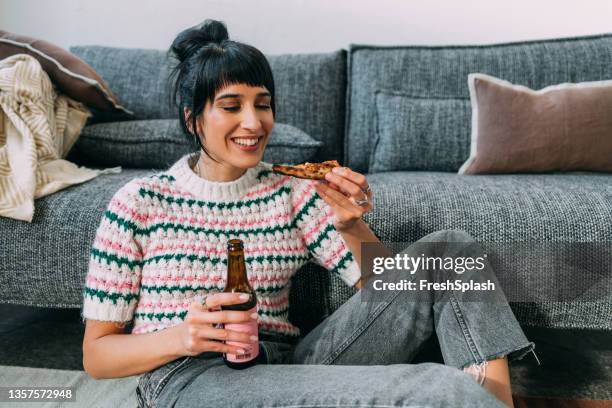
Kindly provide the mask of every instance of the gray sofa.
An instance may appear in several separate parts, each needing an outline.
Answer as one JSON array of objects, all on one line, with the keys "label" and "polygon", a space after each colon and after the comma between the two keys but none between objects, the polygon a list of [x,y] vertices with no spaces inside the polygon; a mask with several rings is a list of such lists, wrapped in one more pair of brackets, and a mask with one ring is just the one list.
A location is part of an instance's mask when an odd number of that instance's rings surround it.
[{"label": "gray sofa", "polygon": [[[462,229],[480,241],[500,244],[517,242],[612,243],[612,174],[578,172],[570,173],[460,176],[455,173],[469,152],[469,117],[463,108],[430,117],[456,124],[446,132],[428,129],[432,120],[422,120],[416,133],[428,139],[416,138],[413,146],[405,146],[407,170],[370,172],[369,167],[385,167],[374,147],[382,142],[377,127],[381,92],[395,93],[436,110],[439,102],[452,101],[461,107],[470,101],[466,75],[472,72],[482,72],[537,89],[557,83],[612,79],[612,34],[595,36],[479,46],[422,47],[418,46],[381,47],[353,45],[348,49],[330,53],[269,56],[276,82],[277,122],[292,125],[322,143],[312,160],[334,159],[367,175],[375,196],[374,210],[364,218],[383,242],[412,242],[438,229]],[[36,201],[35,217],[32,224],[0,218],[3,262],[0,266],[0,302],[45,307],[80,308],[90,248],[99,221],[112,195],[129,180],[158,170],[150,168],[133,168],[129,153],[120,174],[103,175]],[[87,128],[105,122],[107,127],[120,126],[138,130],[141,143],[165,120],[178,118],[170,107],[167,84],[168,64],[164,50],[125,49],[96,46],[76,46],[70,50],[92,65],[135,117],[118,117],[97,112]],[[510,303],[522,325],[558,328],[612,329],[612,299],[608,293],[596,298],[550,299]],[[355,292],[313,263],[299,271],[292,284],[290,318],[305,334]],[[549,285],[564,272],[553,268],[550,276],[536,275],[518,264],[503,270],[504,280],[539,287]],[[79,151],[78,144],[70,159],[89,166],[92,159],[112,160],[108,153]],[[167,141],[166,151],[178,154],[176,141]],[[603,286],[609,285],[612,272],[603,277]],[[582,276],[573,276],[578,285]]]}]

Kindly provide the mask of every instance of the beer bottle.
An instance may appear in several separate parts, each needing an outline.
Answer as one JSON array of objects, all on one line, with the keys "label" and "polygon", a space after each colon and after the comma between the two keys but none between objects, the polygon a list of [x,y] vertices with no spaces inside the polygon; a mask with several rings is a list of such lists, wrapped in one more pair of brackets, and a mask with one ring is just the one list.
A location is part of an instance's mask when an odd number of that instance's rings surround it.
[{"label": "beer bottle", "polygon": [[[256,293],[248,281],[244,256],[243,242],[239,239],[229,239],[227,246],[228,253],[227,276],[224,292],[237,292],[250,294],[250,298],[245,303],[230,305],[223,305],[221,310],[232,310],[249,311],[249,314],[257,312],[257,302]],[[256,363],[259,352],[259,341],[253,341],[249,343],[245,343],[233,341],[226,341],[226,344],[237,346],[246,351],[243,355],[235,354],[223,353],[223,360],[227,366],[236,369],[242,369],[250,367]],[[225,329],[230,330],[244,332],[258,337],[258,327],[257,320],[252,320],[247,323],[227,323],[224,325]]]}]

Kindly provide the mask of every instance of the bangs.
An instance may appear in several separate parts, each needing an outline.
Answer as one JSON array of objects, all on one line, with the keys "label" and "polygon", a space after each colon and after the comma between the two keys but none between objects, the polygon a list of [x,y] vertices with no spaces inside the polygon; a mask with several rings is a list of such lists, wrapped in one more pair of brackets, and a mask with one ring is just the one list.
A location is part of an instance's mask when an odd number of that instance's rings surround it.
[{"label": "bangs", "polygon": [[229,85],[240,84],[256,87],[265,87],[273,97],[271,102],[273,115],[275,113],[274,104],[274,85],[273,76],[268,63],[263,54],[250,46],[243,45],[243,47],[228,47],[224,49],[217,48],[213,51],[200,56],[203,60],[201,62],[201,68],[197,74],[194,86],[194,105],[199,106],[207,101],[213,102],[218,92]]}]

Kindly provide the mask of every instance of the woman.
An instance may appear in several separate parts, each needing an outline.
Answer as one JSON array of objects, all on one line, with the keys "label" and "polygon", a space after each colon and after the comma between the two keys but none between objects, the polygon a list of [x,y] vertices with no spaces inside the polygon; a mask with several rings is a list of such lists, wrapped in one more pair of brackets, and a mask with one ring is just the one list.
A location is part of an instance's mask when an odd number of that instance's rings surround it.
[{"label": "woman", "polygon": [[[178,62],[174,70],[174,96],[183,130],[200,144],[201,152],[183,157],[167,171],[131,181],[114,195],[96,233],[84,295],[83,317],[87,322],[83,346],[85,370],[94,378],[111,378],[142,374],[137,391],[140,406],[446,406],[512,406],[507,359],[521,358],[535,347],[525,337],[506,302],[488,308],[463,302],[451,292],[433,295],[426,301],[415,302],[397,291],[382,302],[362,302],[356,294],[305,337],[287,320],[289,280],[294,273],[311,258],[351,285],[360,288],[361,242],[380,242],[361,217],[372,208],[372,192],[365,176],[345,167],[327,175],[326,183],[291,178],[271,173],[269,164],[261,161],[274,124],[275,106],[274,82],[270,66],[262,53],[253,47],[229,40],[224,23],[208,20],[179,34],[170,48]],[[223,261],[226,241],[234,236],[243,239],[250,282],[258,293],[258,313],[220,310],[220,306],[245,302],[238,294],[222,293],[226,269]],[[223,329],[218,323],[244,322],[258,319],[260,352],[259,364],[244,370],[232,370],[224,365],[220,353],[241,353],[240,349],[223,341],[253,342],[247,334]],[[418,350],[433,333],[434,325],[446,364],[409,364]],[[418,241],[475,242],[467,234],[457,231],[440,231]],[[124,325],[134,322],[131,334],[124,333]]]}]

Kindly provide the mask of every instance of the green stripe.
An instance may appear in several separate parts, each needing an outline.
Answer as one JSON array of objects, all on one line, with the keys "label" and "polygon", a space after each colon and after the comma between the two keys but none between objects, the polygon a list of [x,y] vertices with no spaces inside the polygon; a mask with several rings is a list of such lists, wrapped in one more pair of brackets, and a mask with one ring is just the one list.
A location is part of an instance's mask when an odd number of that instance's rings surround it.
[{"label": "green stripe", "polygon": [[[203,263],[210,262],[214,265],[221,263],[227,266],[227,259],[215,257],[199,256],[191,254],[165,254],[145,259],[144,264],[149,264],[157,262],[162,259],[167,261],[171,260],[175,260],[179,261],[185,258],[190,261],[193,262],[197,260]],[[245,257],[245,262],[250,265],[254,262],[262,263],[265,259],[270,262],[276,261],[279,262],[289,262],[308,261],[310,256],[298,255],[269,255],[263,256]]]},{"label": "green stripe", "polygon": [[103,251],[99,250],[94,247],[90,252],[91,258],[95,259],[104,260],[108,266],[113,262],[117,263],[120,266],[127,265],[131,269],[137,266],[142,266],[142,261],[132,261],[125,257],[119,257],[113,254]]},{"label": "green stripe", "polygon": [[168,203],[175,203],[179,205],[186,204],[191,207],[196,206],[201,208],[206,207],[210,209],[217,208],[222,209],[226,208],[229,209],[246,207],[256,204],[266,203],[273,200],[278,196],[284,193],[290,194],[291,190],[288,186],[283,186],[270,195],[251,200],[223,203],[225,202],[216,202],[182,198],[177,198],[152,191],[141,187],[139,191],[140,196],[144,198],[146,196],[153,198],[157,198],[161,201],[164,201]]},{"label": "green stripe", "polygon": [[255,177],[259,180],[261,180],[263,177],[268,176],[268,175],[273,173],[272,171],[268,170],[263,170]]},{"label": "green stripe", "polygon": [[[134,318],[146,318],[150,320],[156,319],[156,320],[160,321],[163,319],[172,319],[178,316],[183,321],[188,311],[183,311],[178,313],[174,312],[168,313],[146,313],[140,312],[134,314]],[[261,310],[258,310],[258,315],[262,315],[276,317],[287,314],[288,308],[280,311],[274,312],[265,312]]]},{"label": "green stripe", "polygon": [[[217,286],[208,286],[210,287],[200,286],[195,287],[187,286],[170,286],[170,287],[161,285],[155,286],[141,285],[140,291],[143,291],[160,293],[162,291],[166,291],[170,293],[176,292],[180,292],[184,294],[187,291],[198,291],[202,290],[209,291],[215,289],[219,291],[223,291],[225,287]],[[286,286],[275,286],[268,288],[259,288],[253,289],[258,293],[266,294],[267,293],[279,292],[286,288]]]},{"label": "green stripe", "polygon": [[212,234],[218,237],[226,235],[236,235],[267,234],[272,234],[279,232],[290,231],[292,228],[292,224],[280,225],[272,227],[249,229],[221,230],[209,228],[186,226],[181,224],[167,223],[162,223],[160,224],[156,224],[148,228],[142,229],[138,229],[136,233],[143,236],[148,236],[152,233],[160,229],[161,229],[167,232],[170,228],[175,231],[181,231],[199,233]]},{"label": "green stripe", "polygon": [[86,295],[88,295],[93,298],[98,298],[101,302],[107,299],[112,301],[112,303],[116,305],[118,299],[124,299],[128,303],[135,299],[139,298],[139,294],[133,294],[131,293],[126,295],[118,293],[109,293],[105,291],[101,290],[93,289],[85,286],[84,293]]},{"label": "green stripe", "polygon": [[316,241],[315,241],[309,245],[307,245],[307,247],[311,252],[315,252],[316,249],[320,246],[322,241],[327,237],[328,237],[329,233],[330,232],[335,230],[335,228],[332,224],[328,224],[324,230],[325,231],[321,232]]},{"label": "green stripe", "polygon": [[111,221],[116,223],[125,230],[129,232],[135,232],[139,230],[138,226],[133,222],[125,219],[121,217],[115,213],[109,210],[105,210],[104,217]]},{"label": "green stripe", "polygon": [[308,212],[311,207],[315,206],[317,200],[321,199],[318,195],[314,195],[302,208],[296,215],[293,220],[293,225],[297,227],[298,221],[301,221],[301,218]]},{"label": "green stripe", "polygon": [[330,272],[333,273],[339,274],[341,269],[343,269],[346,267],[346,263],[353,259],[353,255],[349,250],[345,255],[340,261]]},{"label": "green stripe", "polygon": [[166,174],[160,174],[158,175],[152,175],[152,177],[155,177],[159,179],[166,179],[172,182],[176,180],[175,179],[172,175]]},{"label": "green stripe", "polygon": [[[199,256],[191,254],[168,254],[147,258],[143,261],[132,261],[125,257],[119,257],[113,254],[93,248],[91,251],[91,256],[100,260],[104,260],[108,266],[113,262],[121,266],[126,265],[131,269],[137,266],[147,265],[155,263],[163,259],[167,261],[171,260],[175,260],[179,261],[185,258],[191,262],[198,261],[203,263],[210,262],[214,265],[221,263],[227,265],[227,258]],[[255,262],[262,263],[265,259],[269,262],[293,262],[308,261],[310,258],[310,254],[306,255],[272,255],[245,257],[245,262],[250,265]]]}]

